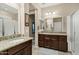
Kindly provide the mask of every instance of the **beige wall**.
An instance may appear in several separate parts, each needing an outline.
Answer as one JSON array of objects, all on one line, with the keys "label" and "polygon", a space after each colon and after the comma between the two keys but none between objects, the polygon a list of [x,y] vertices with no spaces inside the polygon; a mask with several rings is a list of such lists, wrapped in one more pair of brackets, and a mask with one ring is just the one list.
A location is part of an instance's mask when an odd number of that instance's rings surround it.
[{"label": "beige wall", "polygon": [[67,16],[71,14],[73,12],[79,9],[79,3],[64,3],[66,4],[55,5],[57,6],[52,6],[44,8],[42,8],[41,14],[43,19],[45,15],[45,13],[50,12],[56,12],[56,14],[52,16],[55,16],[53,17],[62,16],[64,21],[62,22],[64,22],[63,25],[63,31],[66,32],[67,30]]}]

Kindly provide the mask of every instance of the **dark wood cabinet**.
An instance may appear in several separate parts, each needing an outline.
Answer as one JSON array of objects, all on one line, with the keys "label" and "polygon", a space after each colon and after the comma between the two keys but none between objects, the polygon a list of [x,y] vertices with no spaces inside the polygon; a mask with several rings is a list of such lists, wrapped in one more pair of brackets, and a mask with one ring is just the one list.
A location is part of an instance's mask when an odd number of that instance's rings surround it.
[{"label": "dark wood cabinet", "polygon": [[59,50],[62,51],[67,51],[68,49],[67,41],[67,37],[65,36],[60,36],[59,39]]},{"label": "dark wood cabinet", "polygon": [[0,52],[0,55],[28,55],[32,55],[32,40],[29,40],[25,42],[15,46],[9,49],[7,49],[7,50],[2,52],[2,54]]},{"label": "dark wood cabinet", "polygon": [[38,37],[38,43],[39,47],[51,48],[52,49],[63,51],[66,51],[64,52],[68,51],[67,42],[67,36],[61,35],[49,35],[39,34]]}]

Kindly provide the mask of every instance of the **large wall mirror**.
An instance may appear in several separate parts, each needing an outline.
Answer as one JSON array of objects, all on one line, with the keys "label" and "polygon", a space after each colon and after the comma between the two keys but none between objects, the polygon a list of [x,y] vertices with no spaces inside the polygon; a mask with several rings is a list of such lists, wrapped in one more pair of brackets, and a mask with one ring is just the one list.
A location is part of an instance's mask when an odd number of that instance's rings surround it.
[{"label": "large wall mirror", "polygon": [[49,18],[42,20],[40,20],[40,29],[42,29],[42,32],[63,32],[62,28],[63,30],[63,18],[61,17],[55,17],[53,18]]},{"label": "large wall mirror", "polygon": [[6,36],[16,34],[18,33],[18,10],[5,4],[0,4],[0,38],[2,36]]}]

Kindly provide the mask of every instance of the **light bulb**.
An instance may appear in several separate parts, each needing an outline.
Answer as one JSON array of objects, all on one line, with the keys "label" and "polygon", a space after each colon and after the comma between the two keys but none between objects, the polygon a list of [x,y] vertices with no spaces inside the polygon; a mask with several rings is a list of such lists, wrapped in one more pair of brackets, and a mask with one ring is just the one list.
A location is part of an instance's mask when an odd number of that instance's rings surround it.
[{"label": "light bulb", "polygon": [[51,12],[49,12],[49,15],[51,15]]},{"label": "light bulb", "polygon": [[55,14],[55,12],[52,13]]}]

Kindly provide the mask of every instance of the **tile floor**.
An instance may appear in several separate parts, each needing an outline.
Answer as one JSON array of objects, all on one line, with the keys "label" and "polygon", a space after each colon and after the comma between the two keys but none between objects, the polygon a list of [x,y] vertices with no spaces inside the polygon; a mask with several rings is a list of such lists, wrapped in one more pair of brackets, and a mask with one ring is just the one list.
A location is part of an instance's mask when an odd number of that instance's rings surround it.
[{"label": "tile floor", "polygon": [[45,48],[39,47],[41,48],[37,47],[39,48],[35,48],[33,45],[32,50],[32,55],[71,55],[71,53],[69,52],[63,52],[55,50]]}]

